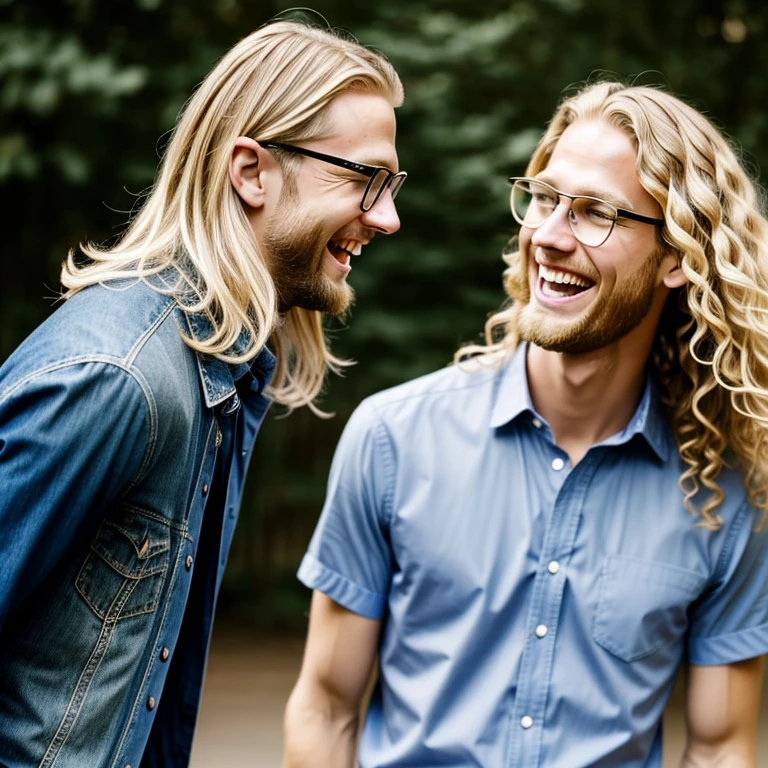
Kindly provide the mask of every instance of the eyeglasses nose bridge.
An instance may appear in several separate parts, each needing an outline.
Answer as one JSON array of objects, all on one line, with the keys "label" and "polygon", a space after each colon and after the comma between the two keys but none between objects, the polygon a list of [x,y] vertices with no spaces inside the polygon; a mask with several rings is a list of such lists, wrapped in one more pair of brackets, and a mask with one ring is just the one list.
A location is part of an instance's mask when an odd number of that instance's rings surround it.
[{"label": "eyeglasses nose bridge", "polygon": [[558,209],[563,206],[567,222],[571,225],[575,222],[575,214],[573,210],[573,197],[565,193],[555,190],[558,200],[557,205],[553,208],[549,214],[544,220],[540,226],[544,225],[551,221],[556,221],[558,213]]},{"label": "eyeglasses nose bridge", "polygon": [[[567,232],[567,235],[578,240],[574,227],[575,221],[574,214],[572,206],[573,198],[565,193],[555,190],[558,197],[558,203],[551,211],[549,215],[535,228],[533,237],[538,240],[543,238],[554,237],[559,238],[563,232]],[[554,230],[552,234],[548,236],[549,230]],[[565,229],[561,229],[565,225],[567,225]],[[560,229],[560,234],[558,234],[558,229]]]}]

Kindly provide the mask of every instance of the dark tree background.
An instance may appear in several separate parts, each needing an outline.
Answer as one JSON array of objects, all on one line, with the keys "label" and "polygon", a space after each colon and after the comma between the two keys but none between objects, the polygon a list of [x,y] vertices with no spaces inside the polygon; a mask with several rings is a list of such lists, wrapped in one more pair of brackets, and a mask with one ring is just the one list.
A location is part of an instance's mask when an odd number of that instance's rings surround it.
[{"label": "dark tree background", "polygon": [[[487,314],[502,304],[500,250],[514,228],[508,209],[507,176],[519,173],[564,91],[606,73],[645,84],[663,84],[706,113],[732,137],[756,179],[768,163],[768,6],[760,0],[632,0],[389,0],[384,4],[353,0],[315,0],[314,8],[365,43],[382,49],[395,64],[406,86],[406,102],[397,115],[400,163],[410,176],[398,203],[403,228],[396,236],[375,241],[356,264],[351,279],[359,299],[346,325],[332,325],[335,352],[360,362],[344,379],[330,380],[324,405],[338,415],[324,422],[305,412],[268,420],[259,439],[222,597],[221,611],[264,629],[302,627],[307,596],[293,575],[320,511],[333,448],[350,412],[365,395],[446,364],[459,343],[478,339]],[[54,308],[60,264],[68,248],[85,239],[104,241],[120,231],[140,192],[151,184],[164,141],[188,95],[228,47],[291,3],[263,0],[0,0],[0,183],[3,223],[0,292],[0,362]]]}]

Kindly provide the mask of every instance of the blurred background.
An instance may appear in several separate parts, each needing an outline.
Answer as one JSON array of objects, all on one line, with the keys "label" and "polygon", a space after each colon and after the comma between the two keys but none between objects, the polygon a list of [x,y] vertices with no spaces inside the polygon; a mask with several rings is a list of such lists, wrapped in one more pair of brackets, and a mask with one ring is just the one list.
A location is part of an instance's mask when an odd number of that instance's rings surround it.
[{"label": "blurred background", "polygon": [[[562,94],[607,73],[643,84],[663,84],[704,112],[731,136],[756,180],[768,163],[768,5],[760,0],[634,0],[629,4],[606,0],[315,0],[313,7],[335,25],[388,54],[404,81],[407,101],[398,112],[399,163],[410,175],[397,204],[403,225],[397,236],[373,241],[349,277],[359,298],[346,323],[330,323],[334,352],[359,362],[343,379],[330,380],[322,405],[337,415],[324,421],[302,410],[287,417],[274,408],[259,437],[220,602],[214,649],[231,649],[231,637],[288,638],[276,647],[292,650],[288,676],[295,673],[309,597],[294,575],[322,505],[325,481],[336,441],[352,409],[368,394],[447,364],[458,344],[478,340],[487,315],[502,304],[500,251],[514,228],[508,205],[507,176],[520,173]],[[0,251],[0,362],[51,311],[59,288],[58,271],[68,248],[82,240],[105,241],[119,234],[139,194],[151,184],[161,152],[178,113],[194,87],[234,42],[292,3],[263,0],[0,0],[0,187],[4,235]]]}]

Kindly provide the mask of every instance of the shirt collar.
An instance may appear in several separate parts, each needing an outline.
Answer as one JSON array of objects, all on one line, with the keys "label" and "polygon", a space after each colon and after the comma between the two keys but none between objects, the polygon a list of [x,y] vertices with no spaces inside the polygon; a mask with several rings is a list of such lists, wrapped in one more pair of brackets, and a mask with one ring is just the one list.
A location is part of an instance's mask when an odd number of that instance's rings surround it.
[{"label": "shirt collar", "polygon": [[607,440],[604,444],[619,444],[627,442],[636,435],[642,436],[661,461],[667,461],[672,451],[676,449],[672,435],[667,424],[667,418],[651,376],[648,374],[641,400],[631,420],[623,430]]},{"label": "shirt collar", "polygon": [[494,428],[502,426],[512,421],[525,412],[535,413],[530,396],[527,379],[526,368],[526,361],[527,343],[519,344],[513,355],[504,365],[499,384],[495,392],[496,401],[493,405],[489,427]]},{"label": "shirt collar", "polygon": [[[664,411],[651,377],[647,376],[642,398],[634,414],[625,428],[602,443],[604,445],[616,445],[629,442],[635,435],[641,435],[661,461],[666,461],[675,448],[672,436],[668,428]],[[526,367],[527,343],[521,343],[512,356],[504,365],[495,394],[496,400],[492,408],[489,427],[497,428],[516,420],[521,414],[529,413],[540,418],[533,407],[527,379]]]}]

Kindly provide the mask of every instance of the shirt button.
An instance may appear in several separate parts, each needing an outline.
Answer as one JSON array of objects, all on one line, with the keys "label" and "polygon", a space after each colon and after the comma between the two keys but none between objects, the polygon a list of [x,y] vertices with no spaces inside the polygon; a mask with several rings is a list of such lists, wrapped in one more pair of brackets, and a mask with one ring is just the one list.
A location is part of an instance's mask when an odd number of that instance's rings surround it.
[{"label": "shirt button", "polygon": [[561,471],[566,464],[562,458],[558,457],[553,460],[551,464],[552,468],[556,471]]},{"label": "shirt button", "polygon": [[542,422],[537,418],[533,418],[531,423],[536,429],[540,429],[542,426]]},{"label": "shirt button", "polygon": [[151,711],[155,708],[156,704],[156,702],[155,697],[151,696],[147,698],[147,703],[146,705],[148,710]]},{"label": "shirt button", "polygon": [[548,628],[542,624],[535,627],[535,634],[537,638],[542,638],[546,636],[548,632]]},{"label": "shirt button", "polygon": [[161,661],[166,662],[170,656],[170,652],[168,648],[164,647],[161,651],[160,656]]},{"label": "shirt button", "polygon": [[207,483],[203,485],[202,490],[202,494],[203,496],[207,495],[209,486],[208,485]]},{"label": "shirt button", "polygon": [[559,571],[560,567],[559,563],[553,560],[548,564],[547,569],[550,574],[554,575]]},{"label": "shirt button", "polygon": [[530,716],[526,715],[521,718],[520,722],[522,729],[529,729],[533,724],[533,720]]},{"label": "shirt button", "polygon": [[191,569],[193,562],[193,558],[191,555],[187,555],[185,562],[185,566],[187,571]]}]

